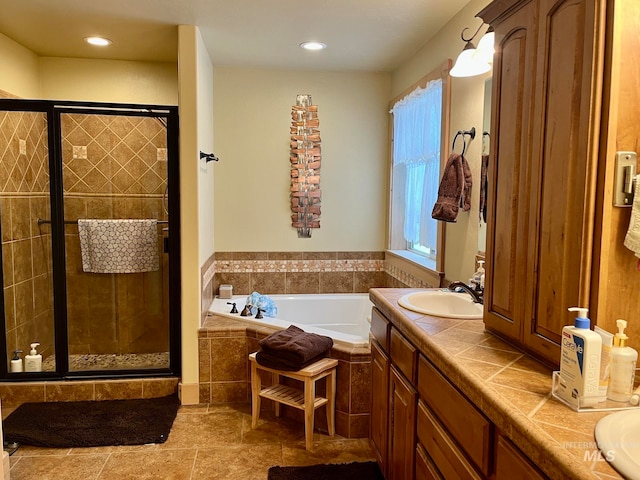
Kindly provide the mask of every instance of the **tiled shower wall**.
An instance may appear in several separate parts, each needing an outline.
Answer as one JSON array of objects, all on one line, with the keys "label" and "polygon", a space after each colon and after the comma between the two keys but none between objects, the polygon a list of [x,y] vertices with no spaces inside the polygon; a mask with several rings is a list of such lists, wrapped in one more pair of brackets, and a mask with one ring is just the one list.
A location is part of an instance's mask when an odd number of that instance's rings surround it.
[{"label": "tiled shower wall", "polygon": [[49,218],[49,185],[46,119],[44,114],[29,112],[0,112],[0,210],[2,233],[2,246],[7,347],[9,352],[18,349],[28,352],[30,343],[36,341],[41,344],[40,350],[45,355],[52,353],[53,345],[52,278],[51,273],[51,238],[48,230],[38,225],[37,218]]},{"label": "tiled shower wall", "polygon": [[[63,175],[65,198],[65,221],[83,218],[118,219],[131,218],[167,219],[163,204],[167,175],[166,128],[155,118],[104,115],[62,114]],[[146,353],[168,351],[169,344],[168,291],[168,256],[162,253],[163,237],[168,235],[165,224],[158,224],[158,245],[161,261],[161,269],[155,272],[124,274],[96,274],[83,272],[77,225],[65,225],[68,301],[69,353]]]}]

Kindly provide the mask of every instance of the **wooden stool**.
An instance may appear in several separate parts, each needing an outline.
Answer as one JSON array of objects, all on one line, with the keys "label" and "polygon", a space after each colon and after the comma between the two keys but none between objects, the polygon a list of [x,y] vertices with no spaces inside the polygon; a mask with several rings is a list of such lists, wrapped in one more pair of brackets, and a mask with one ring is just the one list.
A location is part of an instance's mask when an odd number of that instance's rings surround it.
[{"label": "wooden stool", "polygon": [[[337,359],[324,358],[298,371],[283,371],[263,366],[258,363],[255,352],[248,356],[251,363],[252,417],[252,428],[256,428],[260,412],[261,397],[275,401],[275,415],[279,416],[281,403],[304,411],[305,421],[305,444],[307,451],[312,448],[315,409],[326,404],[328,430],[331,437],[335,434],[335,402],[336,380],[336,367],[338,363]],[[300,390],[289,386],[279,384],[280,376],[296,379],[304,383],[304,389]],[[262,389],[259,370],[269,372],[275,375],[273,385]],[[315,395],[315,382],[327,376],[326,389],[326,398]]]}]

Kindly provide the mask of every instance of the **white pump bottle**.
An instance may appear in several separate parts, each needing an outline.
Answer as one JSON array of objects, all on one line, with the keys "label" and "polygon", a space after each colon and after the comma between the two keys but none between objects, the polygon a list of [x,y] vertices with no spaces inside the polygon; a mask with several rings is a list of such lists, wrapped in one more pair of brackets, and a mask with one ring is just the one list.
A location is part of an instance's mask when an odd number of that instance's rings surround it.
[{"label": "white pump bottle", "polygon": [[31,349],[30,354],[25,356],[25,372],[37,372],[42,370],[42,355],[37,353],[36,349],[40,344],[36,342],[30,344]]},{"label": "white pump bottle", "polygon": [[579,307],[570,307],[569,311],[578,313],[573,326],[566,326],[562,329],[560,368],[560,379],[558,389],[558,394],[569,403],[577,407],[590,406],[598,402],[600,362],[602,341],[600,335],[590,330],[590,321],[588,317],[588,309]]},{"label": "white pump bottle", "polygon": [[619,402],[628,402],[633,394],[636,363],[638,356],[638,352],[634,349],[625,345],[629,337],[623,332],[627,326],[627,322],[619,318],[616,322],[619,331],[614,336],[614,344],[610,354],[611,356],[609,384],[607,395],[608,399]]}]

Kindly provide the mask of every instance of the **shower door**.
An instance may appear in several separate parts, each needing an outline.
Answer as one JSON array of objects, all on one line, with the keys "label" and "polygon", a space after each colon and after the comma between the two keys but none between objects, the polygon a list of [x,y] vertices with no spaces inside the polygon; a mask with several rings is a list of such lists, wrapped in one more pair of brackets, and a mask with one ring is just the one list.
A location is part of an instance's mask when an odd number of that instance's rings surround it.
[{"label": "shower door", "polygon": [[[4,337],[6,370],[23,370],[23,358],[28,354],[32,343],[39,342],[38,351],[55,357],[52,262],[52,238],[50,229],[42,229],[37,218],[50,218],[49,143],[46,112],[24,109],[4,110],[0,112],[0,208],[2,239],[1,247],[3,295],[1,299],[4,316]],[[14,357],[20,360],[9,362]]]},{"label": "shower door", "polygon": [[[179,303],[171,301],[171,291],[179,291],[179,255],[178,234],[168,242],[171,228],[178,225],[179,205],[169,192],[178,192],[177,139],[177,107],[67,102],[34,102],[43,111],[21,116],[39,125],[25,139],[27,154],[17,152],[18,160],[32,159],[25,168],[16,168],[27,180],[20,182],[16,172],[2,185],[4,157],[0,158],[0,198],[3,240],[2,245],[6,354],[28,349],[29,343],[38,342],[43,359],[41,377],[52,377],[179,374]],[[25,127],[6,120],[0,126],[0,138],[21,148]],[[11,373],[11,362],[7,357],[7,379],[32,378],[32,373]],[[16,115],[20,112],[4,112],[0,107],[0,116]],[[26,269],[33,273],[25,279]]]}]

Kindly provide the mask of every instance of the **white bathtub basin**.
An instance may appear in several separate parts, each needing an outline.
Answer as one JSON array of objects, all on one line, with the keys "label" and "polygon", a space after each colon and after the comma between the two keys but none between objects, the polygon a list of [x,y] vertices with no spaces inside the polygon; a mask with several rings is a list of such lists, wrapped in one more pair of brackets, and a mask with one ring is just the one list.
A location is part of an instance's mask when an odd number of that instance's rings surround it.
[{"label": "white bathtub basin", "polygon": [[605,416],[597,423],[595,429],[595,438],[604,458],[620,473],[626,478],[633,480],[640,479],[640,408],[622,411]]},{"label": "white bathtub basin", "polygon": [[470,295],[466,293],[457,293],[439,290],[430,290],[407,294],[398,300],[399,305],[410,310],[420,313],[442,317],[462,319],[481,319],[483,316],[483,305],[474,303]]}]

